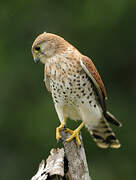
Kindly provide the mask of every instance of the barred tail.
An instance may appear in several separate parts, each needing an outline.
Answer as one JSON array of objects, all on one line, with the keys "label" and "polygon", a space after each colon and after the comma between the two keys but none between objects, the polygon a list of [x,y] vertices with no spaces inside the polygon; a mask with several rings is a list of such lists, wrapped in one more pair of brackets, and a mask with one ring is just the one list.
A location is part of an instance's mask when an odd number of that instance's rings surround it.
[{"label": "barred tail", "polygon": [[104,114],[104,116],[108,122],[109,122],[119,127],[123,126],[122,125],[114,116],[114,114],[113,116],[110,112],[106,111]]},{"label": "barred tail", "polygon": [[107,122],[105,118],[103,118],[97,126],[98,127],[96,127],[91,131],[90,132],[91,134],[93,139],[100,148],[119,148],[120,146],[119,140],[115,137],[115,135]]}]

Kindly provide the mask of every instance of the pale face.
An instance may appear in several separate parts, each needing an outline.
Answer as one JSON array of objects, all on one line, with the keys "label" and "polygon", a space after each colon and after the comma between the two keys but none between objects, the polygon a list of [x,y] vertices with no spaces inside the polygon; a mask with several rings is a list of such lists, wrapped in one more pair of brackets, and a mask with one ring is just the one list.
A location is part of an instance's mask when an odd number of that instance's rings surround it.
[{"label": "pale face", "polygon": [[49,33],[42,33],[44,34],[40,34],[35,40],[32,46],[32,52],[34,59],[34,60],[36,63],[40,61],[41,63],[45,64],[47,59],[52,57],[56,54],[58,54],[66,50],[69,45],[64,39],[59,36]]},{"label": "pale face", "polygon": [[52,57],[55,53],[55,43],[54,43],[50,41],[45,41],[47,42],[43,42],[34,46],[32,49],[32,53],[34,58],[34,60],[37,64],[40,60],[41,63],[45,64],[47,58]]}]

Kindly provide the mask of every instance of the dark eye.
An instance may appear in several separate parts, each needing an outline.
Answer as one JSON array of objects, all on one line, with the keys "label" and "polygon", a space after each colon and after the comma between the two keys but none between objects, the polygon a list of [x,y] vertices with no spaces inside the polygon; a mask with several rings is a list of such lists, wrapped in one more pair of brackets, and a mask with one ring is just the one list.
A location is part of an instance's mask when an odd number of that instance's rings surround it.
[{"label": "dark eye", "polygon": [[40,46],[36,46],[35,49],[36,51],[40,51]]}]

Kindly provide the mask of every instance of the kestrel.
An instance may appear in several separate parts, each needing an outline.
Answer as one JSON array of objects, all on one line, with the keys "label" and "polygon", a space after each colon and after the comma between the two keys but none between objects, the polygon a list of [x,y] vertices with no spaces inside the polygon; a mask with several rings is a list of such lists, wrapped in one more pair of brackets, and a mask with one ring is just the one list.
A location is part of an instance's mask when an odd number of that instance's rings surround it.
[{"label": "kestrel", "polygon": [[57,35],[49,33],[43,33],[38,36],[35,40],[32,46],[32,52],[35,63],[40,62],[39,61],[45,65],[44,72],[44,81],[46,86],[48,90],[51,94],[58,117],[61,123],[59,127],[56,128],[56,138],[57,140],[61,139],[60,131],[65,127],[66,121],[68,117],[73,120],[81,120],[82,122],[74,131],[67,128],[66,131],[70,133],[70,137],[65,141],[70,142],[74,137],[78,146],[81,144],[79,137],[79,132],[83,126],[87,127],[93,139],[99,147],[104,148],[109,148],[107,147],[115,148],[119,148],[120,146],[119,140],[115,136],[115,135],[110,127],[108,121],[120,128],[121,124],[112,114],[107,111],[105,101],[107,97],[105,88],[101,78],[96,68],[91,59],[86,56],[82,55],[76,48],[66,41],[61,37]]}]

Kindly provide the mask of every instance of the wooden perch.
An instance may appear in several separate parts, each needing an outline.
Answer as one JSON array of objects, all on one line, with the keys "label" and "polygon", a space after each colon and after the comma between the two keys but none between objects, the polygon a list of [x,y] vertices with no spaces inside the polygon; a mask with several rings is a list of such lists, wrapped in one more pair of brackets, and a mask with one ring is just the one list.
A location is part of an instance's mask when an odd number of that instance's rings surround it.
[{"label": "wooden perch", "polygon": [[78,147],[75,141],[73,140],[70,142],[65,142],[65,138],[66,140],[68,138],[70,134],[63,131],[61,133],[63,145],[64,145],[64,149],[52,149],[50,152],[50,156],[47,158],[46,163],[46,167],[45,165],[45,161],[43,160],[39,166],[38,172],[36,174],[31,180],[75,180],[91,180],[91,178],[89,176],[88,166],[87,164],[85,152],[81,135],[80,133],[81,147]]},{"label": "wooden perch", "polygon": [[[45,162],[43,159],[39,166],[39,168],[36,174],[31,180],[44,180],[48,179],[53,180],[57,179],[55,178],[58,174],[58,178],[61,180],[64,175],[64,151],[63,147],[62,149],[57,148],[59,149],[52,149],[50,152],[50,154],[46,161],[46,165],[45,167]],[[59,177],[60,175],[60,179]]]},{"label": "wooden perch", "polygon": [[61,133],[64,146],[66,157],[68,161],[68,165],[71,177],[72,177],[72,180],[90,180],[91,178],[89,176],[88,166],[87,164],[85,152],[82,139],[81,135],[80,133],[81,147],[78,147],[75,141],[76,140],[73,140],[69,142],[65,142],[65,138],[66,140],[70,135],[69,133],[65,133],[63,130]]}]

